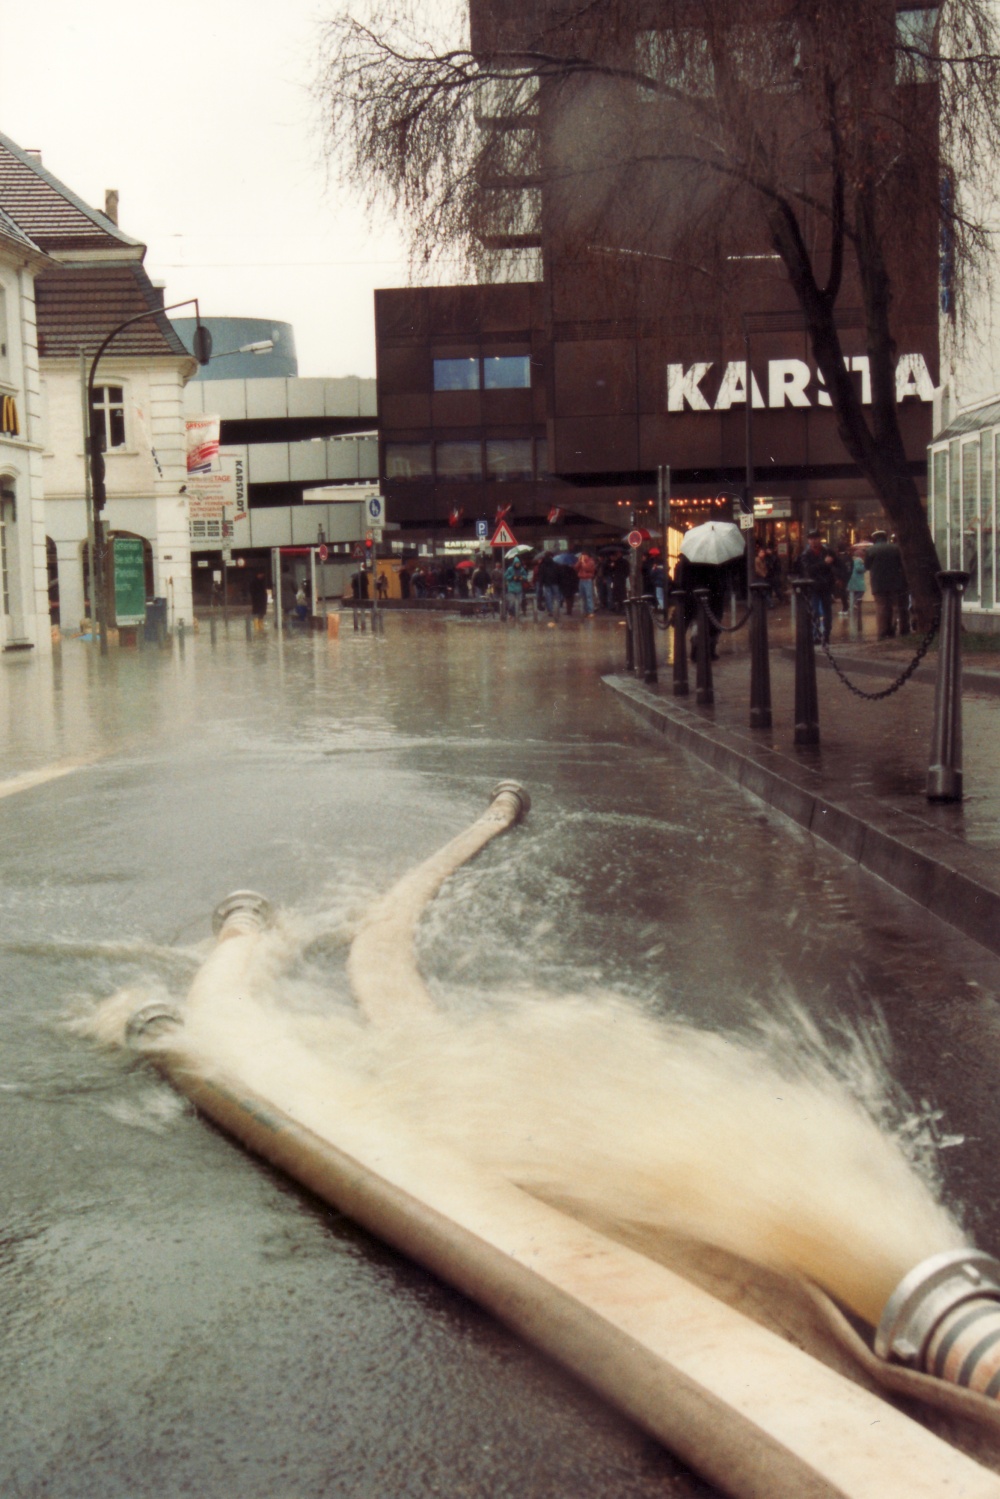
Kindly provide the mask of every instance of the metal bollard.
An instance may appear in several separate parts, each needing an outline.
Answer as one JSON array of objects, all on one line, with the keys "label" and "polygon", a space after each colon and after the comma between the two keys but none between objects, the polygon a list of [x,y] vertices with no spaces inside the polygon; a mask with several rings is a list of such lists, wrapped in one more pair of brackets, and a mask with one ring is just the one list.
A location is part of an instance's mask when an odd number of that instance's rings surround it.
[{"label": "metal bollard", "polygon": [[697,603],[697,648],[696,671],[696,703],[703,705],[714,705],[714,693],[711,660],[711,643],[709,631],[708,609],[709,589],[694,589],[693,593]]},{"label": "metal bollard", "polygon": [[638,616],[640,627],[640,637],[642,645],[642,671],[643,681],[647,683],[656,683],[658,679],[653,613],[655,606],[655,595],[644,595],[638,604]]},{"label": "metal bollard", "polygon": [[635,670],[635,648],[632,612],[632,599],[625,599],[623,606],[626,627],[625,638],[625,670],[630,672]]},{"label": "metal bollard", "polygon": [[962,710],[961,599],[970,576],[967,571],[940,571],[937,576],[941,589],[940,642],[934,716],[926,794],[930,801],[961,801],[963,797],[962,746]]},{"label": "metal bollard", "polygon": [[684,696],[689,694],[685,608],[686,596],[683,591],[673,591],[668,598],[674,609],[673,636],[673,696]]},{"label": "metal bollard", "polygon": [[210,643],[215,647],[217,640],[217,623],[214,615],[210,617]]},{"label": "metal bollard", "polygon": [[809,602],[814,587],[810,579],[793,579],[791,585],[796,606],[794,744],[799,745],[816,745],[820,741],[813,625]]},{"label": "metal bollard", "polygon": [[750,687],[750,728],[771,728],[772,718],[767,617],[767,600],[771,585],[763,581],[750,584],[751,595],[750,644],[751,664]]}]

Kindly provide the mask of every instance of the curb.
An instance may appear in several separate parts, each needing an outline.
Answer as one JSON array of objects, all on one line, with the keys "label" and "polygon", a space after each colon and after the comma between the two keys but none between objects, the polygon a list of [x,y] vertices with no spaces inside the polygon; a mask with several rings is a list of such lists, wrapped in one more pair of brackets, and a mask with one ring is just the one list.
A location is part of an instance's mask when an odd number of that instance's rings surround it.
[{"label": "curb", "polygon": [[806,765],[796,765],[769,748],[741,742],[737,736],[706,718],[663,698],[628,677],[608,676],[601,679],[646,723],[679,748],[687,751],[850,859],[991,952],[1000,956],[1000,871],[996,858],[960,843],[906,811],[862,795],[851,796],[850,804],[822,792],[816,773]]}]

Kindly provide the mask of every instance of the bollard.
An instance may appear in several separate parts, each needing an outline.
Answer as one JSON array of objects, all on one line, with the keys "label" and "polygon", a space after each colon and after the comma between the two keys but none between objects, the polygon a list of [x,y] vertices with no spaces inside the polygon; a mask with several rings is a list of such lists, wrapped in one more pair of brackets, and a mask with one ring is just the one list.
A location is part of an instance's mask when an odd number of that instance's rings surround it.
[{"label": "bollard", "polygon": [[623,606],[624,610],[626,627],[625,644],[625,669],[630,672],[635,670],[636,658],[634,635],[633,610],[633,599],[626,599]]},{"label": "bollard", "polygon": [[714,705],[714,695],[711,660],[711,642],[709,629],[708,612],[709,589],[694,589],[693,593],[697,603],[696,703],[703,705]]},{"label": "bollard", "polygon": [[217,623],[214,615],[210,617],[210,642],[212,646],[215,646],[217,642]]},{"label": "bollard", "polygon": [[685,609],[686,597],[684,591],[673,591],[669,596],[674,609],[673,634],[673,696],[684,696],[689,694]]},{"label": "bollard", "polygon": [[751,664],[750,691],[750,728],[771,728],[772,718],[767,617],[767,600],[771,585],[763,581],[750,584],[751,596],[750,642]]},{"label": "bollard", "polygon": [[799,745],[817,745],[820,739],[818,715],[818,704],[813,626],[809,605],[813,584],[809,579],[793,579],[791,583],[795,605],[795,683],[794,744]]},{"label": "bollard", "polygon": [[971,574],[964,571],[940,571],[937,576],[941,589],[940,641],[933,727],[926,794],[928,800],[961,802],[963,795],[962,748],[962,716],[961,599]]},{"label": "bollard", "polygon": [[637,607],[642,647],[642,671],[643,681],[647,683],[656,683],[658,679],[653,613],[655,606],[655,595],[645,595],[639,602]]}]

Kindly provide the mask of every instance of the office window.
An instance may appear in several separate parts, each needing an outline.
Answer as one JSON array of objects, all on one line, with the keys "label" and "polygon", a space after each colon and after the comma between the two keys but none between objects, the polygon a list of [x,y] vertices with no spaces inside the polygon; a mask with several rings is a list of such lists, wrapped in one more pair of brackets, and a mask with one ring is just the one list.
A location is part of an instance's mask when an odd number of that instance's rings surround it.
[{"label": "office window", "polygon": [[532,461],[532,438],[487,439],[485,443],[486,457],[486,477],[495,481],[531,480],[533,476]]},{"label": "office window", "polygon": [[483,358],[484,389],[521,389],[530,388],[531,383],[530,355],[525,354],[509,356],[487,356]]},{"label": "office window", "polygon": [[95,431],[103,451],[124,448],[126,443],[124,397],[123,386],[95,386],[93,393],[92,411]]},{"label": "office window", "polygon": [[476,357],[460,358],[433,359],[433,383],[435,391],[459,391],[480,389],[479,361]]},{"label": "office window", "polygon": [[433,473],[430,442],[422,443],[391,442],[386,444],[385,455],[386,479],[408,479],[431,478]]},{"label": "office window", "polygon": [[436,475],[439,480],[479,480],[482,476],[482,463],[481,446],[479,440],[462,440],[458,441],[444,441],[436,444]]}]

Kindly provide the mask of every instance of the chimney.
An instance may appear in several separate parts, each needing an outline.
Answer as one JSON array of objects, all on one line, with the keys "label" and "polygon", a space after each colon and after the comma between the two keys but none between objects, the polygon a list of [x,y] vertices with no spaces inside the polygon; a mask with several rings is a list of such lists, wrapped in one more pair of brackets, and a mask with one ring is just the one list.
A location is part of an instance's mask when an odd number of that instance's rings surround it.
[{"label": "chimney", "polygon": [[39,165],[42,165],[42,153],[40,149],[34,148],[25,149],[24,154],[29,160]]},{"label": "chimney", "polygon": [[119,194],[117,189],[107,189],[105,192],[105,203],[104,212],[106,217],[116,226],[118,225],[118,212]]}]

